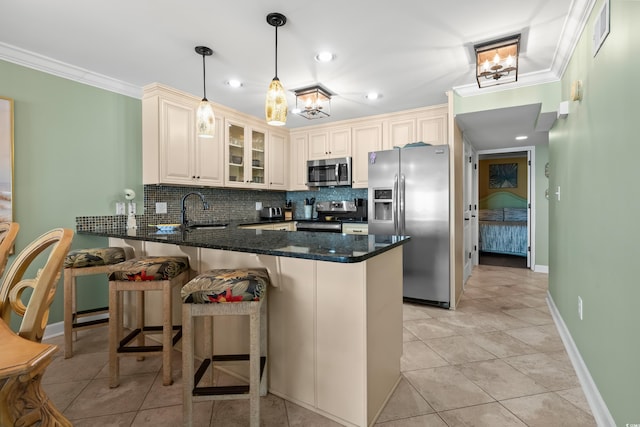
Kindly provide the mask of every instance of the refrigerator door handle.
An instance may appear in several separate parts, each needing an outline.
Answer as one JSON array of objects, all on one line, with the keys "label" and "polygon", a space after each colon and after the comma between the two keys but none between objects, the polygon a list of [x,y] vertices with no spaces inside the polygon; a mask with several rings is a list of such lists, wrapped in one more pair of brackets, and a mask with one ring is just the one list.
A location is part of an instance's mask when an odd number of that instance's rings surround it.
[{"label": "refrigerator door handle", "polygon": [[405,175],[401,173],[399,195],[400,199],[399,208],[400,216],[400,233],[404,235],[405,233]]},{"label": "refrigerator door handle", "polygon": [[394,222],[394,232],[396,235],[399,234],[398,225],[398,176],[397,173],[394,177],[393,197],[392,202],[392,211]]}]

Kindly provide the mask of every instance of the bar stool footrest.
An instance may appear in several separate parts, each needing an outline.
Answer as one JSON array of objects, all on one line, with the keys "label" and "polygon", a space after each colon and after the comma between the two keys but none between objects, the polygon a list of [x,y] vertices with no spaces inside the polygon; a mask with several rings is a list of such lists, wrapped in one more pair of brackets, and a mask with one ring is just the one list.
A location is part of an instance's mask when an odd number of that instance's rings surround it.
[{"label": "bar stool footrest", "polygon": [[76,320],[72,325],[73,330],[74,329],[78,329],[85,328],[102,324],[105,324],[109,322],[109,318],[106,318],[102,319],[97,319],[86,321],[84,321],[80,322]]},{"label": "bar stool footrest", "polygon": [[[249,385],[238,385],[236,386],[220,386],[194,387],[192,391],[193,396],[240,395],[249,393],[250,389]],[[197,370],[194,375],[194,384],[198,384],[206,372],[208,368],[213,362],[230,361],[246,361],[250,360],[249,354],[235,354],[233,355],[215,355],[210,358],[204,359]],[[260,356],[260,380],[262,380],[266,363],[266,356]]]},{"label": "bar stool footrest", "polygon": [[[117,353],[155,352],[162,352],[163,347],[162,345],[142,346],[127,346],[132,340],[136,338],[139,334],[147,332],[162,332],[163,328],[162,326],[144,326],[146,327],[133,329],[126,337],[121,340],[118,348],[117,349]],[[182,337],[182,325],[173,325],[172,330],[177,332],[172,339],[172,345],[174,346]]]},{"label": "bar stool footrest", "polygon": [[92,314],[108,313],[109,312],[109,308],[110,307],[107,306],[103,307],[77,311],[72,315],[75,317],[81,317],[86,316]]}]

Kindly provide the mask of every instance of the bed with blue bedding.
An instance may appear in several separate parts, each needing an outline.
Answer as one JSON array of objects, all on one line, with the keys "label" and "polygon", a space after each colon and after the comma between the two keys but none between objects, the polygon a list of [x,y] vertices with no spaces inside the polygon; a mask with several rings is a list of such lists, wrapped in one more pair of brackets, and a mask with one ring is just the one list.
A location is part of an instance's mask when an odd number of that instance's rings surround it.
[{"label": "bed with blue bedding", "polygon": [[[510,193],[498,192],[480,201],[479,220],[479,251],[520,256],[527,256],[528,238],[527,215],[526,201],[521,198]],[[514,207],[497,207],[506,204]]]}]

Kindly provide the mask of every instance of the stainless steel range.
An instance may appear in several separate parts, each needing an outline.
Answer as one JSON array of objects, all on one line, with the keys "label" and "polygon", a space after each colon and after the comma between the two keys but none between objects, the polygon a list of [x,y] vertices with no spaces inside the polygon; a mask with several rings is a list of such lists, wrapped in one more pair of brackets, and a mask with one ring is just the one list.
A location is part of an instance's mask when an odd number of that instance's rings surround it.
[{"label": "stainless steel range", "polygon": [[338,233],[342,233],[342,222],[348,222],[367,221],[367,200],[362,198],[357,198],[352,200],[334,201],[325,201],[317,202],[315,206],[318,216],[315,220],[297,220],[297,231],[331,232]]}]

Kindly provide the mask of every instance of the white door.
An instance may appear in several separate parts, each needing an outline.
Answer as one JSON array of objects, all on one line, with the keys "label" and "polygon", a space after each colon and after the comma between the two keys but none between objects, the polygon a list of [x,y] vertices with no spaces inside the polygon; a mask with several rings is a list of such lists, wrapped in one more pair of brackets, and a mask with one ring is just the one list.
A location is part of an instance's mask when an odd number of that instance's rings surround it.
[{"label": "white door", "polygon": [[464,197],[463,201],[464,213],[463,229],[464,247],[464,258],[463,283],[465,283],[470,275],[474,265],[474,260],[473,227],[476,217],[474,207],[474,176],[475,154],[473,148],[466,138],[463,142],[464,146],[464,159],[465,165],[463,171],[463,189]]}]

